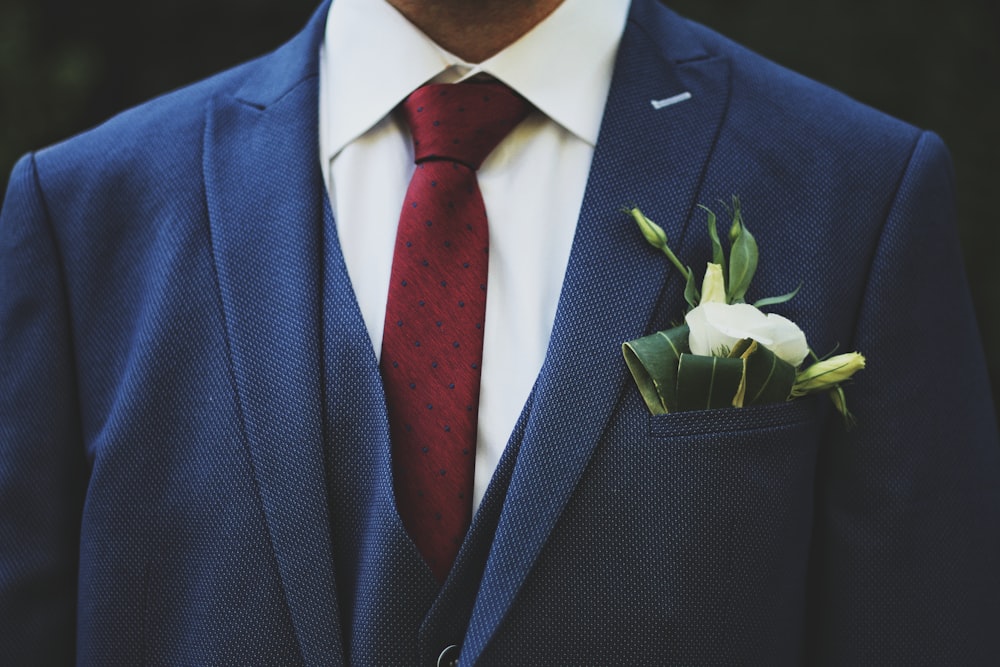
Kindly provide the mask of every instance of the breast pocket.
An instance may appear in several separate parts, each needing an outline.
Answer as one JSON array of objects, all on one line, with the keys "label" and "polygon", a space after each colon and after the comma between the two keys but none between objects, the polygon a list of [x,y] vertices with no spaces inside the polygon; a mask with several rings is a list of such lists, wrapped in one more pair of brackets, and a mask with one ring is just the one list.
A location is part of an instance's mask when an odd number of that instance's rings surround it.
[{"label": "breast pocket", "polygon": [[[768,608],[776,614],[792,613],[801,600],[812,525],[816,458],[828,410],[825,397],[813,397],[783,404],[650,416],[643,406],[625,406],[610,426],[578,490],[579,520],[571,525],[598,547],[589,553],[615,553],[622,573],[614,587],[626,597],[646,599],[651,635],[694,618],[708,619],[707,627],[726,627],[732,622],[763,618],[759,610]],[[594,527],[594,516],[607,517]]]},{"label": "breast pocket", "polygon": [[825,413],[819,408],[817,396],[781,403],[735,408],[681,412],[647,417],[649,435],[654,439],[673,438],[703,438],[709,442],[718,443],[739,439],[750,441],[765,441],[795,435],[802,426],[815,425]]},{"label": "breast pocket", "polygon": [[771,559],[775,545],[805,547],[811,523],[816,459],[827,412],[820,396],[801,400],[770,405],[647,416],[647,436],[641,439],[641,454],[630,448],[643,470],[637,474],[657,511],[673,518],[675,524],[685,528],[685,538],[697,551],[711,544],[750,559]]}]

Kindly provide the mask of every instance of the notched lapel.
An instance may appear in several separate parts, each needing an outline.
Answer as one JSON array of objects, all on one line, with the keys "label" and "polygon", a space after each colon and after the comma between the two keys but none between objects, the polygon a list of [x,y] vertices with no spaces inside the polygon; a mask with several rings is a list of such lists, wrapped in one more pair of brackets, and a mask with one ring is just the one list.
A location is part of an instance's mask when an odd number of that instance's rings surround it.
[{"label": "notched lapel", "polygon": [[217,98],[209,108],[206,123],[204,168],[213,252],[229,344],[233,379],[242,412],[243,426],[286,598],[305,664],[340,664],[343,655],[335,592],[323,455],[320,373],[322,223],[325,195],[317,157],[317,81],[301,63],[315,64],[316,37],[322,32],[322,20],[315,20],[301,37],[259,65],[253,93],[273,94],[283,77],[286,89],[262,102],[259,95]]},{"label": "notched lapel", "polygon": [[[622,208],[636,204],[665,228],[674,248],[680,247],[729,97],[729,61],[702,53],[681,19],[653,2],[635,1],[620,50],[546,359],[536,387],[536,397],[462,652],[462,664],[472,664],[481,656],[511,606],[577,484],[627,384],[620,344],[645,333],[659,311],[682,314],[682,285],[660,254],[646,244]],[[683,94],[691,93],[682,103],[657,108],[650,102]]]}]

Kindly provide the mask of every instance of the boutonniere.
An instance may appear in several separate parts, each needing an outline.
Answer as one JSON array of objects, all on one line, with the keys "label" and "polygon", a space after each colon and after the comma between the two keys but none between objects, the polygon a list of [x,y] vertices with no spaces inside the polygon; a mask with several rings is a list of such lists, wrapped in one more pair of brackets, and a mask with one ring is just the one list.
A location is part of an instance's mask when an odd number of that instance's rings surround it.
[{"label": "boutonniere", "polygon": [[680,261],[668,245],[666,233],[637,208],[627,210],[649,244],[662,251],[685,279],[685,299],[689,306],[682,325],[622,344],[625,361],[651,414],[658,415],[681,411],[778,403],[816,392],[828,392],[834,404],[849,425],[852,421],[841,384],[866,365],[864,357],[856,351],[820,359],[810,350],[804,333],[795,323],[775,313],[765,313],[762,308],[787,302],[797,294],[798,288],[784,295],[761,299],[749,305],[744,299],[758,265],[758,245],[743,221],[738,197],[733,198],[728,257],[718,234],[716,215],[706,207],[708,232],[712,245],[712,261],[708,263],[699,289],[692,269]]}]

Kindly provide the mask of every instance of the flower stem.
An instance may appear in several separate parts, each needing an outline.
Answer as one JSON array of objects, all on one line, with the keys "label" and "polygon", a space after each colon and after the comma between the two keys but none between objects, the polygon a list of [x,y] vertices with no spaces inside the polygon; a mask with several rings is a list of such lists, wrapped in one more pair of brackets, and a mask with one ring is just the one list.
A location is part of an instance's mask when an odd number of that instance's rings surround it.
[{"label": "flower stem", "polygon": [[660,248],[671,262],[681,274],[685,281],[689,281],[689,271],[680,261],[669,247],[665,243]]}]

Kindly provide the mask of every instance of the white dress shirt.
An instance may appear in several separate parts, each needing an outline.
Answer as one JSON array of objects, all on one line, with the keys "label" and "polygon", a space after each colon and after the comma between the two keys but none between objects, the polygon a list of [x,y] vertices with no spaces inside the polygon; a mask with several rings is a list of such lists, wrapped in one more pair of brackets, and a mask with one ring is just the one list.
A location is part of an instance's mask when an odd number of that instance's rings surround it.
[{"label": "white dress shirt", "polygon": [[520,93],[537,108],[488,157],[477,174],[489,222],[490,253],[476,459],[474,508],[479,504],[543,364],[618,48],[630,0],[566,0],[534,29],[496,55],[475,66],[443,50],[383,0],[335,0],[330,8],[320,60],[320,157],[347,269],[376,357],[380,352],[396,230],[404,196],[414,167],[409,130],[392,110],[414,89],[427,82],[455,82],[486,72]]}]

